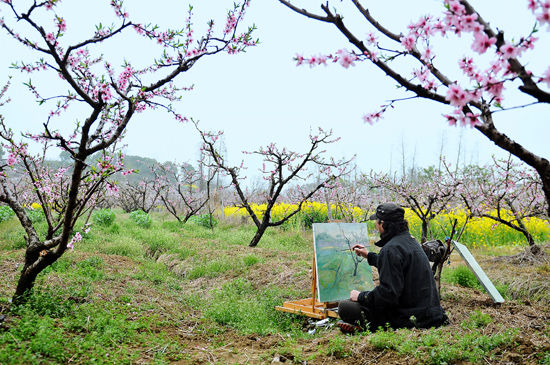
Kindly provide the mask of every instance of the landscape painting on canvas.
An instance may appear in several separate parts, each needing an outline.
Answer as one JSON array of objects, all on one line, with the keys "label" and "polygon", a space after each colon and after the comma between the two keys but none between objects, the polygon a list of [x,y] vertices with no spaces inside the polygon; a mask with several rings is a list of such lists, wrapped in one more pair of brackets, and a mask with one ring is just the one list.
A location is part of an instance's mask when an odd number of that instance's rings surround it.
[{"label": "landscape painting on canvas", "polygon": [[366,259],[356,255],[351,249],[356,244],[361,244],[368,248],[368,232],[366,223],[313,223],[314,246],[317,277],[317,293],[319,302],[334,302],[349,298],[350,291],[355,289],[360,291],[371,290],[375,287],[372,280],[372,271]]}]

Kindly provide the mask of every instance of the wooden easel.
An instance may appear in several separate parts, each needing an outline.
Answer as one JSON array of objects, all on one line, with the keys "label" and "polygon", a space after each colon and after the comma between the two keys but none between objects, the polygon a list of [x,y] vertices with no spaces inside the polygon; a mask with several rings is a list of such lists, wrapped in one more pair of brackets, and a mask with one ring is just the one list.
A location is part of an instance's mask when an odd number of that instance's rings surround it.
[{"label": "wooden easel", "polygon": [[328,317],[339,318],[336,309],[339,302],[321,302],[317,301],[317,275],[316,270],[315,255],[313,255],[312,269],[313,273],[312,278],[312,287],[311,298],[309,298],[293,301],[284,302],[282,306],[276,306],[275,309],[280,311],[298,314],[318,319],[323,319]]}]

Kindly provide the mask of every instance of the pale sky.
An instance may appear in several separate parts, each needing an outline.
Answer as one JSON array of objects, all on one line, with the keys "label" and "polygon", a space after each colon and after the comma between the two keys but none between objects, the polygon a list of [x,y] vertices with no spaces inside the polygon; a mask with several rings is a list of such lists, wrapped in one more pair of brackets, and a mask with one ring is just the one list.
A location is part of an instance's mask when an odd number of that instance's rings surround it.
[{"label": "pale sky", "polygon": [[[441,149],[448,160],[455,161],[460,144],[462,163],[489,163],[493,154],[505,155],[477,131],[469,128],[449,127],[442,115],[451,112],[451,108],[419,99],[401,102],[373,127],[364,123],[361,116],[374,111],[388,100],[406,95],[396,90],[394,83],[369,63],[359,63],[347,70],[336,64],[312,68],[305,66],[297,67],[293,57],[298,53],[304,56],[333,53],[342,48],[353,49],[332,25],[315,21],[296,14],[275,0],[254,0],[242,25],[257,24],[256,36],[261,44],[238,56],[222,55],[202,59],[178,81],[179,85],[195,85],[194,90],[184,94],[184,100],[175,107],[179,112],[200,121],[202,129],[224,131],[229,160],[238,165],[243,157],[252,174],[259,166],[258,161],[248,161],[241,151],[254,149],[271,142],[299,151],[306,150],[310,127],[331,129],[342,140],[327,151],[336,157],[350,157],[356,153],[358,169],[367,173],[371,168],[378,171],[401,170],[403,149],[406,165],[427,166],[437,164]],[[193,162],[198,158],[199,138],[192,125],[180,124],[162,111],[140,114],[129,124],[125,140],[127,153],[154,158],[160,161]],[[46,108],[40,109],[26,90],[20,86],[30,76],[8,69],[10,63],[22,59],[28,60],[28,53],[1,32],[2,49],[0,64],[3,71],[0,81],[3,85],[9,74],[13,76],[10,96],[14,101],[0,111],[14,130],[36,130],[40,127]],[[528,149],[548,159],[547,139],[550,131],[547,105],[499,113],[495,116],[496,126]],[[524,0],[486,1],[477,0],[471,2],[495,28],[504,29],[509,38],[527,35],[534,23]],[[440,0],[403,1],[378,2],[372,13],[396,32],[405,32],[408,24],[424,13],[440,14]],[[135,15],[140,21],[161,24],[181,25],[186,16],[187,2],[166,0],[149,2],[127,0],[125,4],[131,16]],[[107,24],[113,19],[109,8],[96,6],[104,1],[86,1],[64,0],[58,10],[68,9],[66,17],[68,30],[80,28],[91,32],[98,19],[108,13]],[[437,45],[442,61],[458,75],[457,59],[469,52],[470,38],[452,38]],[[197,25],[203,26],[205,19],[214,18],[221,29],[225,12],[232,1],[194,1]],[[115,59],[141,60],[151,55],[146,48],[121,40],[123,45],[111,46],[103,51],[107,59],[115,52]],[[543,71],[548,67],[548,59],[540,49],[548,49],[548,32],[544,30],[539,33],[539,51],[526,58],[530,66]],[[366,36],[369,29],[357,16],[350,13],[346,18],[359,36]],[[297,3],[301,6],[321,3],[309,0]],[[515,105],[516,99],[507,99],[506,105]],[[317,4],[309,9],[323,13]],[[346,2],[336,1],[334,7]],[[2,16],[8,16],[1,7]]]}]

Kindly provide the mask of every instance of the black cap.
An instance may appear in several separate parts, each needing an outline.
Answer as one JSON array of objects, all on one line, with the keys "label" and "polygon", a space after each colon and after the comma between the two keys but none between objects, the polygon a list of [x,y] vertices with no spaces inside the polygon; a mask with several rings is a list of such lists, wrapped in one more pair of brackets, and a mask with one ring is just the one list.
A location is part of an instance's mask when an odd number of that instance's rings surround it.
[{"label": "black cap", "polygon": [[396,204],[392,203],[383,203],[378,206],[375,213],[369,217],[369,220],[376,220],[396,222],[404,220],[404,215],[405,211],[402,207]]}]

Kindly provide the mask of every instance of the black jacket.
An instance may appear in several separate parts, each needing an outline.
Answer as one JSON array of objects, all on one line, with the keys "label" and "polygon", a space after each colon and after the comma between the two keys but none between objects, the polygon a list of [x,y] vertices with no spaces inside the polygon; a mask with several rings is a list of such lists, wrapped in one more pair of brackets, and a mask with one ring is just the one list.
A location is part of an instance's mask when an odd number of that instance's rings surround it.
[{"label": "black jacket", "polygon": [[378,242],[382,247],[379,253],[369,252],[367,258],[370,265],[377,267],[379,274],[379,285],[371,291],[361,292],[358,298],[358,302],[368,309],[370,313],[381,319],[385,319],[393,328],[410,327],[426,328],[443,324],[448,319],[441,305],[432,271],[427,257],[418,242],[407,231],[396,235],[386,242],[382,241]]}]

